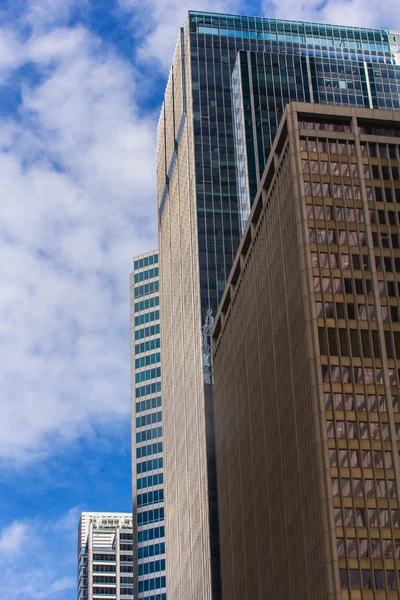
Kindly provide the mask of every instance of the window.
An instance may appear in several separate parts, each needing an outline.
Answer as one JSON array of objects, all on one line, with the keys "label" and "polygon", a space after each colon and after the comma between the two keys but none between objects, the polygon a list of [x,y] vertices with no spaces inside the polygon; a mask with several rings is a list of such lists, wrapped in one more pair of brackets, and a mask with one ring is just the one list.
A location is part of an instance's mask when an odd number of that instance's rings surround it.
[{"label": "window", "polygon": [[[363,589],[371,589],[372,587],[372,580],[371,571],[369,570],[363,570],[362,573],[362,577]],[[365,541],[366,543],[366,540],[362,540]]]},{"label": "window", "polygon": [[135,355],[150,351],[156,349],[160,348],[160,338],[158,338],[143,342],[135,345]]},{"label": "window", "polygon": [[134,306],[134,312],[136,313],[141,311],[144,310],[158,306],[159,306],[159,296],[156,296],[151,298],[137,302]]},{"label": "window", "polygon": [[116,592],[116,588],[114,587],[93,587],[93,594],[98,595],[104,595],[115,596]]},{"label": "window", "polygon": [[160,543],[148,545],[141,547],[138,548],[138,559],[142,559],[158,555],[159,554],[164,554],[165,552],[165,544],[166,543],[162,542]]},{"label": "window", "polygon": [[159,320],[160,316],[159,310],[158,310],[150,312],[146,313],[145,313],[135,317],[135,327],[148,323],[155,320]]},{"label": "window", "polygon": [[164,577],[156,577],[158,578],[151,579],[147,579],[143,581],[139,581],[139,592],[145,592],[151,590],[158,589],[166,586],[166,578]]},{"label": "window", "polygon": [[141,576],[165,570],[165,559],[161,559],[159,560],[153,561],[138,565],[138,575]]},{"label": "window", "polygon": [[383,571],[381,570],[375,570],[374,574],[375,576],[375,585],[376,589],[384,589],[384,580]]},{"label": "window", "polygon": [[138,543],[140,543],[150,541],[154,539],[163,538],[165,535],[165,531],[164,526],[159,526],[161,527],[157,527],[138,532]]},{"label": "window", "polygon": [[163,459],[164,458],[160,457],[158,458],[152,459],[148,461],[137,463],[136,468],[137,475],[138,474],[145,473],[145,472],[157,469],[159,469],[163,468]]},{"label": "window", "polygon": [[150,504],[161,502],[164,500],[164,489],[158,489],[156,490],[150,491],[142,494],[138,494],[137,499],[137,507],[144,506]]},{"label": "window", "polygon": [[161,382],[154,382],[156,383],[147,384],[147,385],[136,388],[135,393],[136,398],[138,398],[152,394],[155,394],[161,392]]},{"label": "window", "polygon": [[157,486],[158,485],[163,484],[163,474],[161,473],[155,473],[154,475],[150,475],[147,477],[142,478],[137,480],[136,484],[138,490],[143,489],[147,487]]},{"label": "window", "polygon": [[[350,583],[350,588],[353,589],[360,589],[360,584],[359,571],[354,569],[350,569],[349,573]],[[356,556],[356,555],[357,554],[353,555]]]},{"label": "window", "polygon": [[161,453],[163,450],[162,442],[158,442],[146,446],[140,447],[136,449],[136,458],[142,458],[140,457],[150,456],[154,454]]},{"label": "window", "polygon": [[135,383],[139,383],[150,380],[155,378],[159,378],[161,375],[161,367],[156,367],[151,369],[137,373],[135,375]]},{"label": "window", "polygon": [[115,562],[115,554],[102,554],[94,553],[93,556],[93,561],[99,561],[103,562],[106,561],[110,561]]},{"label": "window", "polygon": [[161,407],[162,403],[161,396],[150,398],[149,398],[136,403],[136,413],[138,413],[156,408]]},{"label": "window", "polygon": [[142,512],[137,514],[137,523],[139,526],[154,522],[159,521],[164,519],[164,509],[163,507],[157,508]]},{"label": "window", "polygon": [[140,269],[148,266],[153,264],[157,264],[158,262],[158,254],[154,254],[134,261],[134,270]]},{"label": "window", "polygon": [[135,369],[137,369],[148,366],[150,365],[159,363],[161,359],[160,354],[159,352],[139,358],[138,357],[135,361]]},{"label": "window", "polygon": [[314,120],[310,118],[304,119],[299,119],[299,129],[316,130],[326,131],[349,132],[351,131],[350,123],[344,121],[334,120],[324,119],[326,120],[317,119],[319,120]]},{"label": "window", "polygon": [[150,326],[135,331],[135,340],[139,340],[148,337],[159,334],[160,332],[160,324]]},{"label": "window", "polygon": [[103,576],[98,575],[94,575],[93,578],[93,583],[110,583],[115,585],[116,583],[116,578],[111,576],[107,576],[101,575]]},{"label": "window", "polygon": [[159,282],[157,279],[156,281],[150,282],[148,283],[134,288],[134,297],[137,298],[144,295],[150,294],[156,292],[158,292],[159,288]]},{"label": "window", "polygon": [[158,277],[159,272],[158,268],[153,268],[148,270],[139,272],[134,274],[134,283],[145,281],[145,280],[153,278]]},{"label": "window", "polygon": [[[341,569],[339,570],[340,580],[340,585],[341,589],[348,589],[347,571],[345,569]],[[339,539],[338,541],[338,556],[340,557],[344,556],[344,545],[343,547],[343,551],[340,555],[339,550]]]}]

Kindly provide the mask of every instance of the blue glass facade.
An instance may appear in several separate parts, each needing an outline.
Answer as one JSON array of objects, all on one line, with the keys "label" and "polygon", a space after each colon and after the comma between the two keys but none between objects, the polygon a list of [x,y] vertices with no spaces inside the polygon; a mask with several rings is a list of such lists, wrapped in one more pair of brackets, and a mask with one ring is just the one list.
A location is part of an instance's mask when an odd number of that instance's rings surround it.
[{"label": "blue glass facade", "polygon": [[331,48],[329,52],[312,46],[301,48],[300,44],[280,44],[279,50],[272,52],[239,52],[232,76],[232,91],[234,100],[236,152],[239,203],[243,230],[263,172],[286,104],[293,100],[345,106],[392,110],[400,110],[400,65],[394,64],[396,57],[394,53],[384,53],[383,57],[366,51],[364,58],[342,49]]},{"label": "blue glass facade", "polygon": [[158,284],[158,252],[152,252],[134,259],[134,268],[131,280],[131,345],[132,367],[132,403],[133,511],[135,598],[142,600],[166,600],[165,561],[164,498],[161,383],[160,348],[160,318]]}]

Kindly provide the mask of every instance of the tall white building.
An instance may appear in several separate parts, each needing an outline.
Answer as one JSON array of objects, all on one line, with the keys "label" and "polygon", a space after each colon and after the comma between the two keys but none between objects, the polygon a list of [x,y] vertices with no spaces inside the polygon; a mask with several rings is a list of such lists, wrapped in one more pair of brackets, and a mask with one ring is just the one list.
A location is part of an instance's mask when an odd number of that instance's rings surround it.
[{"label": "tall white building", "polygon": [[133,600],[133,562],[132,539],[132,517],[131,513],[111,512],[82,512],[80,519],[78,533],[78,600],[99,600],[105,597],[110,600]]}]

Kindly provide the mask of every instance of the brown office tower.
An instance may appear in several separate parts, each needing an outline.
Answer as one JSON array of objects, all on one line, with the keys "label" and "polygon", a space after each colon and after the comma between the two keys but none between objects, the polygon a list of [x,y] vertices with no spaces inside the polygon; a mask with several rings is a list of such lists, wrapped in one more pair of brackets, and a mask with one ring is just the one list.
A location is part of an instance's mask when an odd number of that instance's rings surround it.
[{"label": "brown office tower", "polygon": [[319,600],[399,598],[400,540],[399,513],[399,388],[400,342],[399,303],[400,273],[399,227],[400,211],[400,113],[293,103],[285,111],[220,307],[213,330],[216,434],[223,595],[228,600]]}]

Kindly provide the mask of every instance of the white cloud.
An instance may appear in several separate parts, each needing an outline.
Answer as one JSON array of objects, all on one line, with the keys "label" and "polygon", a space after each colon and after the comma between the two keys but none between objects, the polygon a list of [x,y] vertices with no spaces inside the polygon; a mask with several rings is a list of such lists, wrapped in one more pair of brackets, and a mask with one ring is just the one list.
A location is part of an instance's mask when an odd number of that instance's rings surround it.
[{"label": "white cloud", "polygon": [[50,25],[58,24],[67,22],[74,10],[78,8],[83,7],[88,4],[88,0],[25,0],[26,6],[24,16],[24,21],[36,30],[42,30]]},{"label": "white cloud", "polygon": [[322,3],[318,0],[266,0],[263,4],[263,15],[285,19],[301,20],[366,27],[380,27],[393,29],[400,27],[400,18],[398,0],[387,0],[384,11],[381,4],[375,0],[326,0]]},{"label": "white cloud", "polygon": [[183,26],[189,10],[206,11],[228,13],[243,12],[245,3],[238,0],[198,0],[195,5],[187,0],[148,0],[145,4],[140,0],[118,0],[121,9],[133,14],[132,26],[135,37],[141,41],[138,51],[138,60],[144,63],[154,61],[165,71],[169,70],[172,62],[173,53],[179,32],[179,28]]},{"label": "white cloud", "polygon": [[0,530],[0,566],[2,574],[2,600],[8,600],[61,600],[66,597],[63,592],[76,589],[76,546],[79,511],[78,507],[73,507],[64,514],[53,520],[37,517],[28,521],[14,521]]},{"label": "white cloud", "polygon": [[5,82],[10,71],[18,67],[21,63],[23,59],[21,45],[17,34],[9,27],[4,26],[0,28],[0,85]]},{"label": "white cloud", "polygon": [[[129,397],[128,282],[132,256],[156,245],[155,171],[155,125],[158,115],[142,115],[138,100],[145,82],[132,66],[82,25],[69,26],[71,14],[88,6],[86,0],[27,0],[23,22],[5,25],[0,32],[0,83],[17,86],[16,70],[24,65],[24,78],[20,84],[21,101],[14,114],[0,119],[0,274],[2,285],[0,300],[0,388],[2,392],[2,418],[0,422],[0,461],[24,462],[45,456],[60,444],[91,431],[99,423],[111,424],[130,415]],[[118,0],[121,11],[131,19],[135,40],[139,42],[138,59],[142,66],[149,61],[165,72],[170,66],[178,31],[192,5],[185,0],[148,0]],[[315,0],[264,2],[264,14],[271,16],[399,27],[399,14],[394,0],[388,0],[382,16],[373,0],[326,1],[323,5]],[[247,13],[245,5],[238,0],[200,0],[197,10]],[[32,26],[31,35],[26,39],[26,24]]]},{"label": "white cloud", "polygon": [[[94,424],[115,422],[129,416],[129,277],[133,256],[156,245],[155,158],[155,119],[141,115],[137,107],[136,72],[83,27],[59,27],[32,37],[18,47],[19,64],[33,65],[32,76],[22,82],[22,100],[16,115],[0,119],[0,187],[3,193],[0,208],[0,274],[2,285],[0,300],[0,388],[2,392],[2,418],[0,422],[0,459],[18,463],[40,458],[66,441],[90,431]],[[8,66],[7,78],[13,82],[12,61]]]},{"label": "white cloud", "polygon": [[31,59],[32,61],[41,65],[47,64],[53,60],[65,60],[67,57],[78,56],[83,47],[89,48],[91,40],[85,28],[78,26],[74,28],[64,27],[60,26],[50,30],[45,35],[35,36],[28,41],[25,48],[27,59]]},{"label": "white cloud", "polygon": [[29,539],[29,527],[24,523],[18,521],[14,521],[6,527],[0,532],[0,566],[4,561],[14,560],[16,555],[20,553],[24,545],[28,543]]}]

